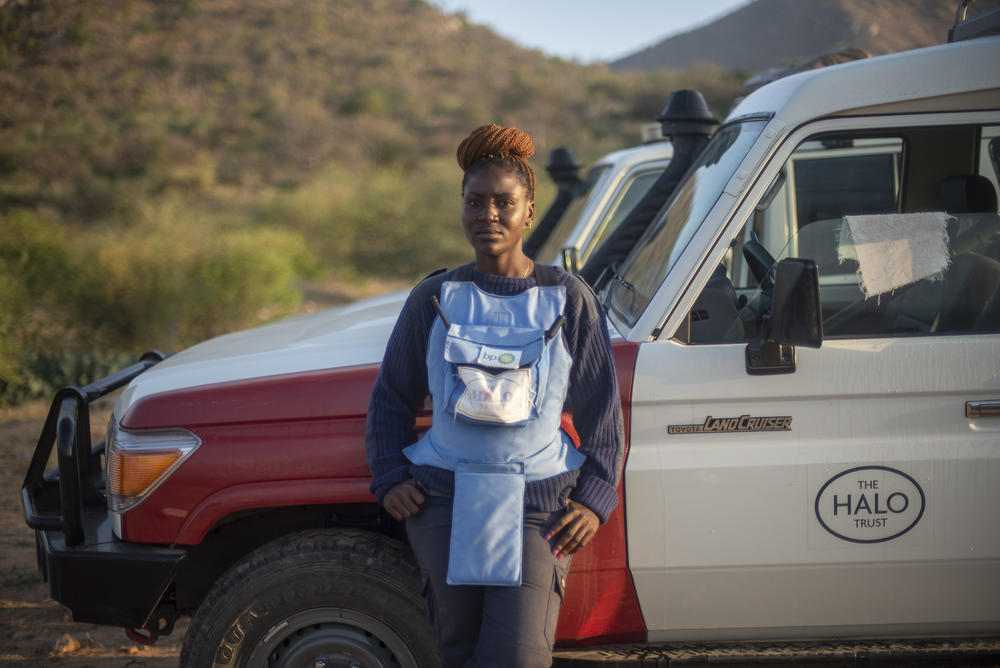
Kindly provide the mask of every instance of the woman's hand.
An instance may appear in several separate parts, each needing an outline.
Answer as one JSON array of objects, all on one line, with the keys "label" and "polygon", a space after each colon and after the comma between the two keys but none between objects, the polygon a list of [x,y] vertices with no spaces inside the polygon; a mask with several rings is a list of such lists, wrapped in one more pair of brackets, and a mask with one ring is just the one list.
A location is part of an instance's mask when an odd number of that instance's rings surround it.
[{"label": "woman's hand", "polygon": [[383,497],[383,506],[390,515],[398,521],[414,515],[418,512],[425,499],[423,495],[418,489],[414,480],[410,479],[392,487]]},{"label": "woman's hand", "polygon": [[546,537],[547,540],[558,537],[553,547],[553,553],[558,559],[574,553],[586,545],[594,536],[599,526],[599,521],[595,513],[585,506],[577,502],[570,500],[567,504],[564,514],[550,528]]}]

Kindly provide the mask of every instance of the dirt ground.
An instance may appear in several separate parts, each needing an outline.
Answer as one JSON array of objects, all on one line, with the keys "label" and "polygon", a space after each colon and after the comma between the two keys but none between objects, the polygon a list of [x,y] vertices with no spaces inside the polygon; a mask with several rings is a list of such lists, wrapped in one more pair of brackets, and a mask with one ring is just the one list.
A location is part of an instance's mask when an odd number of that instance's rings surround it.
[{"label": "dirt ground", "polygon": [[[68,610],[50,599],[47,583],[42,582],[37,572],[34,532],[25,525],[20,495],[20,489],[48,408],[47,402],[36,402],[14,409],[0,409],[0,515],[0,665],[21,668],[37,668],[52,666],[71,668],[173,668],[178,666],[179,649],[188,623],[179,623],[171,636],[161,638],[153,646],[140,646],[128,639],[122,629],[74,622]],[[111,404],[105,403],[92,412],[92,426],[96,432],[104,431]]]}]

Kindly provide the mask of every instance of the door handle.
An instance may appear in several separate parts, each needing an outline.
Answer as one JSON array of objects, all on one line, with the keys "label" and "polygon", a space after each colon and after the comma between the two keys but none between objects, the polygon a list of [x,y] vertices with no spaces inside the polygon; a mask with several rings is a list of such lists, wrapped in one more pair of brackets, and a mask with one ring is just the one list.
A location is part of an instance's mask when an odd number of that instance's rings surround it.
[{"label": "door handle", "polygon": [[988,400],[986,401],[970,401],[966,402],[965,407],[966,416],[970,418],[983,417],[1000,417],[1000,400]]}]

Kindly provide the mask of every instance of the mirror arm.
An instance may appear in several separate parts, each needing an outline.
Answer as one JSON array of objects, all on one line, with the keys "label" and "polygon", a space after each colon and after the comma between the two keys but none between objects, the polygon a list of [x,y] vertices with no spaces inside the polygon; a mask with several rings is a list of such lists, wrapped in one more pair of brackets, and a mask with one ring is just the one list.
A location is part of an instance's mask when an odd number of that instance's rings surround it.
[{"label": "mirror arm", "polygon": [[760,335],[748,343],[745,351],[746,363],[746,372],[750,375],[765,375],[794,373],[796,369],[796,354],[794,345],[779,342],[770,337],[770,317],[764,316]]}]

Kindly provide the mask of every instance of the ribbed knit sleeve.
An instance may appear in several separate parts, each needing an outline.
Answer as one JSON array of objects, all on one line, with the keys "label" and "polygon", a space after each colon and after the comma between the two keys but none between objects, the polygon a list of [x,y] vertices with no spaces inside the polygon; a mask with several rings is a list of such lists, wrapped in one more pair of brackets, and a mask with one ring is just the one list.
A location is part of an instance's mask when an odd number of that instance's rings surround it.
[{"label": "ribbed knit sleeve", "polygon": [[435,291],[426,287],[425,282],[415,287],[405,303],[391,335],[370,400],[367,416],[365,444],[367,462],[373,476],[370,489],[381,504],[385,493],[393,486],[409,478],[410,463],[401,451],[412,442],[416,415],[428,393],[426,358],[427,341],[435,313],[430,297]]},{"label": "ribbed knit sleeve", "polygon": [[587,458],[582,467],[576,486],[570,493],[570,498],[588,507],[605,523],[618,502],[617,489],[624,451],[623,424],[615,367],[605,317],[592,292],[575,277],[570,277],[567,286],[568,293],[567,308],[579,309],[577,313],[567,315],[566,339],[573,359],[569,387],[569,401],[571,405],[574,425],[581,441],[579,449]]}]

